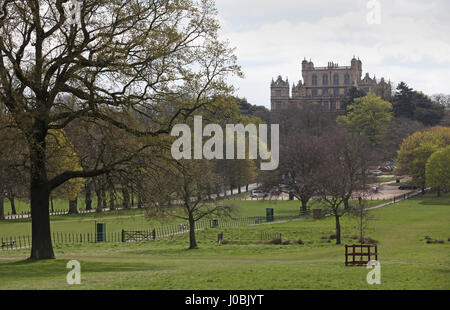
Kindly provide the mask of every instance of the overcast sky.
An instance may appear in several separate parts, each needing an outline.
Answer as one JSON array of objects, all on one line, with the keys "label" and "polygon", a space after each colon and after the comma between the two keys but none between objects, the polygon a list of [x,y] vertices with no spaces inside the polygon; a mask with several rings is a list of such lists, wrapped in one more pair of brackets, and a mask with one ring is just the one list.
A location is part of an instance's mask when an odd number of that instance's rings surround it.
[{"label": "overcast sky", "polygon": [[[360,58],[363,64],[363,75],[368,71],[372,77],[389,79],[394,82],[405,81],[409,86],[428,94],[443,93],[450,94],[450,0],[276,0],[216,0],[221,26],[221,37],[229,40],[231,46],[236,47],[236,55],[245,75],[245,79],[237,79],[232,81],[239,89],[237,93],[240,97],[245,97],[253,104],[270,107],[270,81],[278,76],[288,77],[291,85],[301,79],[301,62],[304,58],[312,60],[315,66],[326,66],[329,61],[348,66],[353,55]],[[374,2],[380,2],[381,14],[380,24],[368,23],[368,14],[372,15]]]}]

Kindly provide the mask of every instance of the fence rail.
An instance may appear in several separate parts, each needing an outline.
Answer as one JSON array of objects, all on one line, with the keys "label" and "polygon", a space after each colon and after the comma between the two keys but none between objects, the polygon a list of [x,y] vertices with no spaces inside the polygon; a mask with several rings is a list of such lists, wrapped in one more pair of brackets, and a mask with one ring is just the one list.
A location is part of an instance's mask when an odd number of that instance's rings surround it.
[{"label": "fence rail", "polygon": [[345,266],[361,266],[365,265],[370,261],[372,256],[378,261],[378,252],[377,245],[360,244],[358,245],[345,245]]}]

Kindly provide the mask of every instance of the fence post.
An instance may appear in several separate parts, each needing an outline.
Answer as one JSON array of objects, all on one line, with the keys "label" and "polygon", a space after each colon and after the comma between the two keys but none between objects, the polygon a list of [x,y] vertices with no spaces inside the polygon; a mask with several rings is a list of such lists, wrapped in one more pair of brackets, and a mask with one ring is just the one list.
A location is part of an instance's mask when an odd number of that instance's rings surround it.
[{"label": "fence post", "polygon": [[126,230],[122,229],[122,242],[125,242],[125,231]]},{"label": "fence post", "polygon": [[156,229],[153,229],[152,234],[153,240],[157,239],[156,238]]}]

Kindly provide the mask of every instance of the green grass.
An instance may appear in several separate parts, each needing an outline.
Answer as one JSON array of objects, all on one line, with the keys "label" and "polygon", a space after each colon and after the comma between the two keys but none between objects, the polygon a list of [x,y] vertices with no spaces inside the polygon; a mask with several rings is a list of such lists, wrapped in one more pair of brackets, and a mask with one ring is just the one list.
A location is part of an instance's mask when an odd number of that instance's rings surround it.
[{"label": "green grass", "polygon": [[[0,251],[0,289],[450,289],[449,223],[450,194],[438,199],[429,195],[370,211],[376,220],[371,222],[367,235],[378,240],[381,266],[381,285],[370,286],[366,282],[367,269],[363,267],[344,267],[344,246],[325,242],[321,238],[334,233],[334,219],[292,221],[287,223],[222,229],[210,229],[198,232],[199,250],[187,250],[188,240],[186,235],[144,243],[71,245],[55,248],[57,260],[33,261],[25,260],[30,250],[10,251]],[[257,243],[261,231],[281,232],[284,240],[302,239],[306,244],[274,245]],[[67,273],[66,264],[71,258],[81,261],[82,285],[70,286],[64,281]],[[349,237],[357,233],[354,219],[343,217],[342,224],[344,243],[353,242]],[[249,214],[265,208],[269,203],[244,201],[242,206]],[[216,245],[217,233],[224,231],[224,239],[242,243]],[[296,210],[294,202],[279,202],[274,205],[280,208]],[[426,244],[424,236],[445,240],[445,244]]]},{"label": "green grass", "polygon": [[400,177],[377,177],[376,181],[379,182],[388,182],[397,180]]}]

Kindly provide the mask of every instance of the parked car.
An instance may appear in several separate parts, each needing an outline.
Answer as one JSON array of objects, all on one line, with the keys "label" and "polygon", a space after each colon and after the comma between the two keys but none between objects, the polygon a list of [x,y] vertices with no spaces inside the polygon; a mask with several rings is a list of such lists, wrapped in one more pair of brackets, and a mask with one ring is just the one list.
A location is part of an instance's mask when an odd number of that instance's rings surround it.
[{"label": "parked car", "polygon": [[398,187],[399,190],[412,190],[417,189],[417,186],[412,185],[408,184],[405,184]]},{"label": "parked car", "polygon": [[374,175],[378,175],[377,176],[382,174],[383,172],[380,170],[376,170],[372,171],[373,176]]},{"label": "parked car", "polygon": [[262,198],[267,196],[268,194],[264,192],[261,190],[252,190],[250,197],[253,198]]},{"label": "parked car", "polygon": [[388,166],[379,166],[378,169],[379,171],[386,172],[390,172],[394,169],[392,167]]}]

